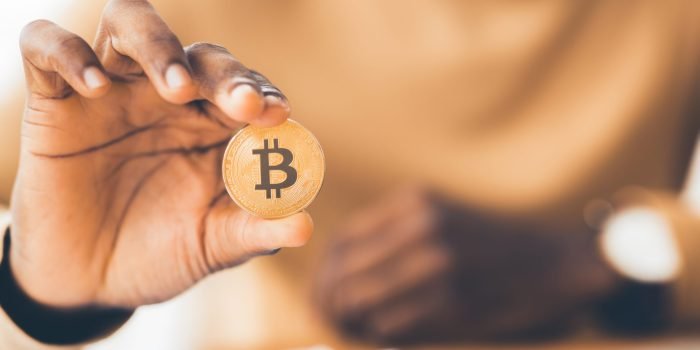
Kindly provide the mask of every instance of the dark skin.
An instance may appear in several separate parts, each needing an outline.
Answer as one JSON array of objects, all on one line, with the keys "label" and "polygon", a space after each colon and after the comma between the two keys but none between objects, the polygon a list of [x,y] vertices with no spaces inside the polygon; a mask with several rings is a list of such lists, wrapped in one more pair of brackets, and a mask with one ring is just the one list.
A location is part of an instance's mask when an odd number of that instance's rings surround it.
[{"label": "dark skin", "polygon": [[13,277],[25,295],[43,307],[69,311],[87,308],[130,309],[172,298],[210,274],[284,247],[302,246],[309,239],[314,227],[306,211],[278,220],[263,220],[237,207],[225,193],[220,172],[223,150],[234,131],[248,123],[261,126],[278,125],[287,119],[291,110],[282,93],[261,75],[248,69],[223,47],[202,42],[184,47],[147,1],[114,0],[105,7],[94,45],[50,22],[37,20],[24,27],[21,42],[28,94],[22,127],[21,161],[13,194],[10,262]]},{"label": "dark skin", "polygon": [[[12,273],[21,291],[43,308],[79,313],[86,308],[99,308],[91,317],[99,319],[107,309],[127,310],[169,299],[210,274],[279,248],[301,246],[310,238],[312,224],[306,212],[273,222],[248,215],[225,197],[219,171],[222,151],[233,130],[246,124],[277,125],[289,116],[289,105],[280,92],[262,76],[249,70],[222,47],[204,43],[183,47],[146,1],[113,1],[106,7],[94,46],[47,21],[33,22],[24,30],[21,43],[27,75],[28,101],[23,124],[22,157],[13,198]],[[332,322],[349,335],[384,343],[396,343],[483,338],[515,334],[552,323],[607,294],[614,286],[614,276],[598,258],[589,235],[582,233],[556,233],[541,229],[523,230],[527,225],[487,216],[474,210],[452,206],[422,190],[406,189],[355,215],[333,239],[318,288],[323,310]]]},{"label": "dark skin", "polygon": [[317,292],[322,310],[329,320],[348,336],[390,345],[442,341],[503,339],[550,328],[582,308],[602,299],[615,289],[617,278],[597,254],[594,234],[587,232],[550,232],[533,224],[502,217],[491,216],[448,203],[422,189],[411,188],[401,190],[352,216],[347,225],[333,236],[326,259],[322,262]]}]

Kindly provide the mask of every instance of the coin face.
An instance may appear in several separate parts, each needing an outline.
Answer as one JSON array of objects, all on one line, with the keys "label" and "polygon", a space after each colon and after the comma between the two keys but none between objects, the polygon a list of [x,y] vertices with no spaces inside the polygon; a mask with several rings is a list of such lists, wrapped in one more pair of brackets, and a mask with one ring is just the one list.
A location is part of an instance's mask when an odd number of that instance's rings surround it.
[{"label": "coin face", "polygon": [[225,187],[231,197],[240,207],[257,216],[265,218],[281,218],[301,211],[311,203],[318,193],[322,185],[325,169],[325,160],[320,144],[311,133],[297,122],[291,119],[278,126],[267,128],[248,126],[241,129],[230,141],[225,151],[222,168]]}]

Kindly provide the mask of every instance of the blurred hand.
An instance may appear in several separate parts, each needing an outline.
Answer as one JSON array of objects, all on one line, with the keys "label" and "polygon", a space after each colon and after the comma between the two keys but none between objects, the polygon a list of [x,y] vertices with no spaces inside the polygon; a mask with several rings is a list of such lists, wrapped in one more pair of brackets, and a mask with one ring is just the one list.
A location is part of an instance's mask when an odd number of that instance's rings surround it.
[{"label": "blurred hand", "polygon": [[169,299],[211,273],[280,247],[302,246],[309,238],[313,227],[307,212],[272,221],[254,217],[235,206],[225,193],[220,173],[223,150],[235,129],[247,123],[270,126],[284,122],[290,113],[285,97],[261,75],[247,69],[224,48],[203,42],[184,48],[147,1],[111,1],[105,9],[93,48],[83,39],[45,20],[28,24],[20,37],[29,94],[22,127],[21,163],[13,196],[11,267],[18,284],[33,299],[45,305],[60,307],[95,305],[130,308]]},{"label": "blurred hand", "polygon": [[506,218],[489,217],[474,211],[441,203],[424,191],[412,189],[401,191],[358,213],[333,237],[327,259],[320,264],[322,270],[317,290],[322,310],[335,325],[348,335],[362,339],[394,344],[438,340],[442,341],[513,336],[544,328],[563,319],[582,306],[608,294],[615,284],[615,276],[596,254],[595,237],[589,233],[563,232],[552,233],[545,230],[529,230],[532,224],[512,222]]}]

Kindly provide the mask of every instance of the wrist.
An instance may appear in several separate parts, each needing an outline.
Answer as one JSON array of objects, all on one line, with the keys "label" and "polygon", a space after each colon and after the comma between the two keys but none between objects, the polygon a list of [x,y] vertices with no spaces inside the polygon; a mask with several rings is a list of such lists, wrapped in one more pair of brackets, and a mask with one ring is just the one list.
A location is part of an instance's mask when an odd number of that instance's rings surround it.
[{"label": "wrist", "polygon": [[679,274],[681,262],[681,253],[675,240],[670,223],[660,214],[648,208],[636,207],[623,210],[609,218],[603,228],[599,241],[599,250],[606,264],[618,275],[621,282],[615,292],[599,304],[598,313],[602,326],[611,331],[627,333],[645,333],[666,328],[672,324],[672,284]]},{"label": "wrist", "polygon": [[81,343],[111,334],[130,318],[134,310],[129,309],[109,308],[93,305],[77,308],[63,309],[47,306],[37,302],[27,295],[19,286],[13,275],[10,263],[9,252],[11,248],[9,229],[2,230],[4,242],[2,258],[0,265],[0,304],[9,318],[28,335],[43,343],[60,345]]}]

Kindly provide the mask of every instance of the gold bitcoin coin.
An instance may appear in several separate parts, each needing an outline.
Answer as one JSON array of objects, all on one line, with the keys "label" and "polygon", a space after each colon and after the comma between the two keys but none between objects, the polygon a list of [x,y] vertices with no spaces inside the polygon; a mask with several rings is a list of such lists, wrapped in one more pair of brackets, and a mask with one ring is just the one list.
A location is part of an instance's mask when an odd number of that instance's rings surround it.
[{"label": "gold bitcoin coin", "polygon": [[238,206],[257,216],[265,218],[281,218],[301,211],[311,203],[318,193],[322,185],[325,169],[325,160],[320,144],[313,135],[296,121],[289,120],[279,126],[264,128],[252,126],[246,126],[236,133],[229,143],[225,151],[222,168],[224,183],[229,194]]}]

